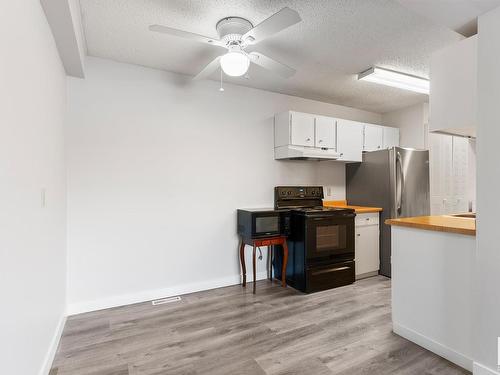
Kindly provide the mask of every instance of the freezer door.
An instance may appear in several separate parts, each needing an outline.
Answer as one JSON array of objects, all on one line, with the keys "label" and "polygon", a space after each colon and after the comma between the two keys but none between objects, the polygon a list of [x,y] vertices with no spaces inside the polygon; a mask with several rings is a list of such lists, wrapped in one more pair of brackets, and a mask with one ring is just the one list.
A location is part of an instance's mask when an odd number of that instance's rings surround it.
[{"label": "freezer door", "polygon": [[391,214],[392,218],[403,217],[422,216],[430,214],[429,160],[429,151],[407,149],[398,147],[395,147],[390,150],[391,186],[391,193],[392,201]]}]

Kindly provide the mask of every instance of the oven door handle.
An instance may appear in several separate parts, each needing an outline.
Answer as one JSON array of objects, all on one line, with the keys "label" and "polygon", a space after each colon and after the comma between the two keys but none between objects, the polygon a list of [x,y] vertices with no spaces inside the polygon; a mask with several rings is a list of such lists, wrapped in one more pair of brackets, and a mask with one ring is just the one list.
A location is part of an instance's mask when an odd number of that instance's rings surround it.
[{"label": "oven door handle", "polygon": [[313,272],[312,273],[313,276],[323,274],[332,272],[336,272],[344,270],[351,268],[347,266],[341,266],[343,267],[331,268],[327,269]]},{"label": "oven door handle", "polygon": [[343,215],[336,216],[318,217],[313,217],[312,220],[315,221],[332,221],[336,219],[354,218],[357,215],[355,214],[345,214]]}]

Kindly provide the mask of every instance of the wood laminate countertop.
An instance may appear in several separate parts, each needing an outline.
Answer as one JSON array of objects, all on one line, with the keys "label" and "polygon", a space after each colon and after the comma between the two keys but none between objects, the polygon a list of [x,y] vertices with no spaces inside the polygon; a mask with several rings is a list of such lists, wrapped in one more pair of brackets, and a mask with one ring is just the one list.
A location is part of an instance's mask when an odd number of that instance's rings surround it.
[{"label": "wood laminate countertop", "polygon": [[388,219],[384,222],[389,225],[409,227],[419,229],[453,233],[475,236],[476,234],[476,220],[473,218],[456,217],[448,215],[440,215],[438,216],[426,216],[392,219]]},{"label": "wood laminate countertop", "polygon": [[383,208],[373,207],[355,206],[347,204],[347,201],[343,200],[339,201],[324,201],[322,206],[329,207],[350,208],[355,210],[355,212],[359,214],[364,213],[372,213],[381,212]]}]

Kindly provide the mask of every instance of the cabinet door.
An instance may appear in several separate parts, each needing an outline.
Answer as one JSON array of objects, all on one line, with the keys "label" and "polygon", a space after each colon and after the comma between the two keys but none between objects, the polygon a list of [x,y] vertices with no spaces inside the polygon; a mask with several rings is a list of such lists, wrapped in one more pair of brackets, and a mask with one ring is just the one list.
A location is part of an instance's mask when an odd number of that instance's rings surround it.
[{"label": "cabinet door", "polygon": [[379,252],[379,225],[371,225],[369,226],[364,226],[356,227],[355,257],[355,272],[356,276],[378,271],[380,263]]},{"label": "cabinet door", "polygon": [[400,145],[399,138],[399,128],[385,127],[383,127],[383,149],[387,149],[392,147],[396,147]]},{"label": "cabinet door", "polygon": [[452,157],[453,153],[452,149],[453,145],[451,136],[447,135],[431,133],[429,137],[430,179],[431,209],[431,214],[435,215],[451,213],[453,210],[452,190],[453,180],[452,176],[453,164]]},{"label": "cabinet door", "polygon": [[457,202],[454,211],[455,213],[466,212],[468,208],[467,195],[468,162],[468,154],[469,142],[467,138],[453,136],[453,153],[452,162],[453,166],[452,187],[452,193]]},{"label": "cabinet door", "polygon": [[314,146],[314,120],[315,116],[311,114],[296,112],[291,112],[290,118],[291,144],[299,146]]},{"label": "cabinet door", "polygon": [[477,35],[447,46],[433,53],[430,60],[430,89],[432,93],[429,98],[430,102],[430,120],[429,125],[430,131],[446,131],[450,133],[475,136],[475,129],[477,122],[477,78],[478,74],[477,65],[478,56],[477,45],[478,39]]},{"label": "cabinet door", "polygon": [[330,117],[320,116],[315,116],[315,146],[323,148],[336,149],[336,119]]},{"label": "cabinet door", "polygon": [[339,119],[337,121],[337,151],[340,155],[338,160],[350,162],[362,162],[363,136],[363,124],[354,121]]},{"label": "cabinet door", "polygon": [[374,151],[382,149],[383,141],[383,127],[369,124],[365,124],[364,129],[364,138],[363,151]]}]

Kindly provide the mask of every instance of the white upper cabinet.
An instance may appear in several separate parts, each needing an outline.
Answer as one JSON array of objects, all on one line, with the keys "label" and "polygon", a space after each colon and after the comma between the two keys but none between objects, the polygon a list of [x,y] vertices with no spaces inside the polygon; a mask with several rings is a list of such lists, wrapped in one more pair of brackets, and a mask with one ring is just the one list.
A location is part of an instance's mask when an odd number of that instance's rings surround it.
[{"label": "white upper cabinet", "polygon": [[363,138],[363,130],[364,124],[349,120],[337,119],[337,151],[340,156],[337,160],[349,162],[362,162]]},{"label": "white upper cabinet", "polygon": [[399,146],[399,128],[388,127],[370,124],[364,124],[364,136],[363,151],[369,152],[370,151],[374,151],[391,148],[395,146]]},{"label": "white upper cabinet", "polygon": [[369,124],[364,124],[364,136],[363,151],[375,151],[379,150],[383,148],[383,131],[384,133],[383,127],[375,125]]},{"label": "white upper cabinet", "polygon": [[314,146],[315,128],[315,116],[311,114],[305,113],[295,112],[291,112],[290,115],[291,144],[299,146]]},{"label": "white upper cabinet", "polygon": [[275,114],[274,132],[275,159],[293,159],[336,160],[346,162],[362,162],[362,151],[374,151],[399,145],[399,129],[369,124],[326,116],[292,111]]},{"label": "white upper cabinet", "polygon": [[400,145],[399,134],[399,128],[387,127],[383,127],[383,149],[387,149],[393,147],[397,147]]},{"label": "white upper cabinet", "polygon": [[315,116],[315,147],[334,149],[336,148],[336,119],[334,118],[323,116]]},{"label": "white upper cabinet", "polygon": [[477,35],[458,42],[444,49],[432,54],[430,65],[430,104],[429,131],[476,137],[477,111]]}]

